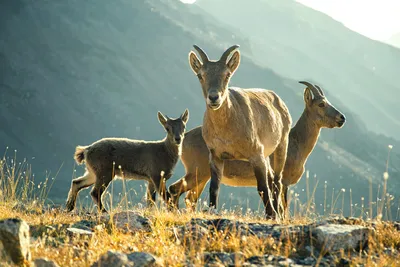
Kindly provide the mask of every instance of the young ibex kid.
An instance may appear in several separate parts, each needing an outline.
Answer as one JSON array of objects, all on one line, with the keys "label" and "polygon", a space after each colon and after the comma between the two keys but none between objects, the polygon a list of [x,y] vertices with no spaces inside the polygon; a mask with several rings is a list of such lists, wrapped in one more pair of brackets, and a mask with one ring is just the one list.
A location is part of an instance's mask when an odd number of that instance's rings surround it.
[{"label": "young ibex kid", "polygon": [[66,204],[67,211],[73,211],[78,193],[81,189],[94,185],[90,195],[100,211],[104,212],[106,211],[102,203],[102,196],[109,184],[115,176],[122,178],[141,180],[145,180],[149,182],[147,190],[147,204],[154,203],[157,191],[166,201],[168,198],[164,182],[170,178],[181,153],[181,148],[185,131],[185,127],[189,117],[189,113],[187,109],[178,119],[171,119],[158,112],[158,119],[168,134],[163,140],[157,141],[151,141],[135,140],[124,138],[104,138],[99,140],[88,146],[77,146],[74,158],[78,164],[85,162],[86,168],[85,174],[79,178],[73,179]]}]

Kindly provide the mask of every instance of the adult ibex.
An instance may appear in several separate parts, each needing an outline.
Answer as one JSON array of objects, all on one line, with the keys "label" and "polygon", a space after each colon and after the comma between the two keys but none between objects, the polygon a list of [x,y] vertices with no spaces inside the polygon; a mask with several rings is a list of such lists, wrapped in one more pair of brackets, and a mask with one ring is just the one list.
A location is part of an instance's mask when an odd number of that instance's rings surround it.
[{"label": "adult ibex", "polygon": [[[199,79],[206,102],[206,109],[203,120],[202,135],[209,152],[211,179],[209,208],[216,208],[220,184],[223,172],[225,160],[244,160],[249,162],[257,182],[257,189],[263,200],[267,217],[274,218],[279,211],[282,173],[286,158],[288,139],[291,123],[291,117],[285,104],[274,92],[262,89],[245,89],[228,87],[229,80],[239,66],[240,60],[239,46],[235,45],[227,49],[218,61],[210,60],[204,51],[195,45],[194,47],[201,57],[202,63],[192,50],[189,54],[189,62],[192,69]],[[270,172],[268,156],[274,153],[273,173]],[[180,192],[176,187],[172,187],[170,193],[176,195]],[[271,199],[270,187],[275,195]],[[228,58],[233,51],[232,57]]]},{"label": "adult ibex", "polygon": [[[345,122],[345,116],[330,103],[325,96],[321,88],[317,85],[313,85],[307,82],[300,81],[307,86],[304,91],[305,108],[301,116],[294,127],[290,130],[288,151],[282,179],[285,209],[287,202],[287,194],[288,186],[296,184],[301,178],[305,170],[304,166],[310,154],[316,145],[320,132],[321,128],[341,128]],[[175,192],[179,191],[178,198],[184,192],[189,191],[186,197],[186,204],[195,205],[210,177],[210,172],[208,164],[208,150],[202,135],[201,125],[187,132],[183,143],[181,159],[184,165],[186,171],[186,175],[168,188],[170,192]],[[234,186],[253,187],[257,185],[257,180],[254,175],[252,166],[248,162],[240,161],[226,161],[224,167],[224,172],[221,181],[224,185]],[[270,155],[271,163],[274,159],[274,155]]]},{"label": "adult ibex", "polygon": [[185,127],[189,117],[189,113],[187,109],[178,119],[171,119],[158,112],[158,117],[159,121],[167,132],[167,136],[163,140],[157,141],[151,141],[135,140],[124,138],[104,138],[99,140],[88,146],[77,146],[74,158],[79,165],[85,160],[86,172],[83,176],[73,179],[68,196],[66,207],[68,211],[72,211],[75,206],[77,196],[80,190],[88,187],[94,184],[91,194],[93,200],[100,211],[106,212],[101,199],[103,194],[112,180],[116,176],[123,178],[141,180],[145,180],[149,182],[147,190],[147,200],[149,205],[155,202],[157,192],[166,200],[168,196],[163,179],[168,180],[171,176],[181,153],[182,141],[184,138]]}]

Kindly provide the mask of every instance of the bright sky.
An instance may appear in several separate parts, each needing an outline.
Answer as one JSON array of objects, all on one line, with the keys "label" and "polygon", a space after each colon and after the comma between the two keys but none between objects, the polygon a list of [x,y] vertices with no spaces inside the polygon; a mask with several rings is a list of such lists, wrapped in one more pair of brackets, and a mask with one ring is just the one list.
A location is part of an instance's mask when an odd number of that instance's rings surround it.
[{"label": "bright sky", "polygon": [[400,0],[296,0],[299,2],[327,14],[336,20],[340,21],[349,28],[373,39],[384,41],[388,39],[393,35],[400,32]]},{"label": "bright sky", "polygon": [[[349,28],[373,39],[384,41],[388,39],[393,35],[400,32],[400,0],[295,0],[297,1],[327,14],[336,20],[340,21]],[[193,3],[197,0],[180,0],[185,3]]]}]

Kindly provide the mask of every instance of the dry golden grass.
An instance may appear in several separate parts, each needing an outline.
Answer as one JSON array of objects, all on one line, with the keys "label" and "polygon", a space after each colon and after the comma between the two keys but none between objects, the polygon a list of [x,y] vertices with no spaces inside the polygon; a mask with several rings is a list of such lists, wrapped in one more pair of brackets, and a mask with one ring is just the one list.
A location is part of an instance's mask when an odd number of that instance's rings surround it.
[{"label": "dry golden grass", "polygon": [[[108,231],[104,229],[98,229],[90,240],[84,239],[69,240],[68,238],[55,246],[51,245],[51,239],[41,238],[32,241],[31,250],[33,259],[43,257],[53,260],[61,266],[90,266],[104,253],[109,250],[114,250],[126,253],[141,251],[151,253],[161,259],[165,266],[182,266],[186,259],[197,265],[202,265],[201,254],[206,251],[225,252],[242,252],[245,257],[260,256],[265,254],[280,255],[288,257],[295,256],[301,242],[294,237],[284,242],[275,240],[271,238],[261,239],[253,236],[241,237],[233,233],[221,232],[214,235],[205,237],[195,244],[186,244],[178,241],[172,228],[189,222],[191,218],[203,218],[210,219],[219,217],[212,215],[193,213],[180,214],[171,212],[154,210],[139,210],[151,219],[153,231],[149,233],[139,232],[132,234],[122,232],[115,229]],[[399,259],[393,256],[386,255],[383,251],[388,248],[400,249],[400,234],[391,224],[377,223],[375,238],[371,238],[368,252],[360,252],[358,259],[353,255],[342,253],[344,257],[351,258],[354,264],[363,263],[369,266],[399,266]],[[39,215],[33,215],[22,212],[13,211],[8,204],[0,204],[0,219],[18,217],[24,219],[30,226],[44,225],[69,224],[79,221],[82,217],[61,212],[49,212]],[[262,221],[258,218],[244,217],[239,218],[233,215],[223,217],[248,222],[273,223]],[[308,220],[300,218],[299,221],[294,220],[294,224],[301,224]],[[320,255],[313,255],[316,259]]]},{"label": "dry golden grass", "polygon": [[[201,254],[206,251],[225,252],[241,252],[246,257],[268,254],[290,257],[300,256],[300,250],[303,240],[295,236],[284,240],[276,240],[272,238],[260,238],[253,236],[244,237],[232,232],[220,232],[204,237],[195,244],[182,242],[176,238],[173,228],[186,224],[193,218],[213,219],[222,217],[220,216],[194,212],[169,212],[163,209],[138,209],[137,211],[150,219],[153,231],[149,233],[139,232],[131,234],[122,232],[112,228],[96,229],[95,233],[91,239],[78,239],[70,240],[63,235],[63,242],[57,242],[57,233],[41,238],[33,239],[31,243],[31,250],[33,259],[41,257],[53,260],[61,266],[90,266],[104,253],[110,249],[127,253],[138,251],[147,252],[159,257],[165,266],[183,266],[187,259],[196,265],[203,265]],[[10,163],[4,159],[0,163],[0,219],[13,218],[20,218],[24,220],[33,228],[43,225],[63,225],[75,223],[88,217],[65,212],[61,210],[46,211],[42,214],[13,209],[14,205],[22,201],[28,204],[28,210],[41,211],[49,189],[48,180],[39,187],[35,185],[27,164],[17,164],[15,159]],[[395,229],[393,224],[376,221],[376,235],[369,240],[369,247],[367,251],[361,251],[356,258],[354,254],[344,253],[337,255],[338,259],[342,257],[351,258],[354,264],[361,263],[367,266],[400,266],[399,259],[395,256],[383,252],[389,248],[399,251],[400,247],[400,232]],[[303,225],[312,223],[317,216],[310,212],[312,201],[302,204],[298,202],[297,207],[306,211],[301,215],[291,216],[289,220],[282,222],[283,225]],[[227,219],[270,224],[276,222],[266,221],[259,216],[252,214],[243,215],[235,212],[226,212],[221,216]],[[361,220],[355,223],[367,225],[367,222]],[[112,210],[110,216],[119,210]],[[316,260],[321,255],[313,255]],[[118,207],[129,208],[123,204]],[[293,199],[295,204],[299,200]]]}]

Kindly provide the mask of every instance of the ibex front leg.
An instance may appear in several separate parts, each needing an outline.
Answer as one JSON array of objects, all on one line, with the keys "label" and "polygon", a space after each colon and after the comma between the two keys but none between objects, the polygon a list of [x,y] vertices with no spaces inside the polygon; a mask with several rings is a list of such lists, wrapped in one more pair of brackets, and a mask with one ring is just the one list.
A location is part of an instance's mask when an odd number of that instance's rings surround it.
[{"label": "ibex front leg", "polygon": [[271,198],[271,192],[270,188],[273,182],[273,178],[269,169],[270,168],[269,159],[265,159],[262,154],[254,158],[250,159],[250,163],[252,164],[257,181],[257,189],[263,201],[265,208],[266,218],[271,219],[275,219],[277,215],[277,212],[274,207],[274,199]]},{"label": "ibex front leg", "polygon": [[209,205],[210,209],[217,209],[218,203],[218,198],[221,179],[223,174],[224,162],[223,160],[216,156],[214,151],[210,149],[210,169],[211,173],[210,190],[209,188],[210,196],[210,200]]}]

